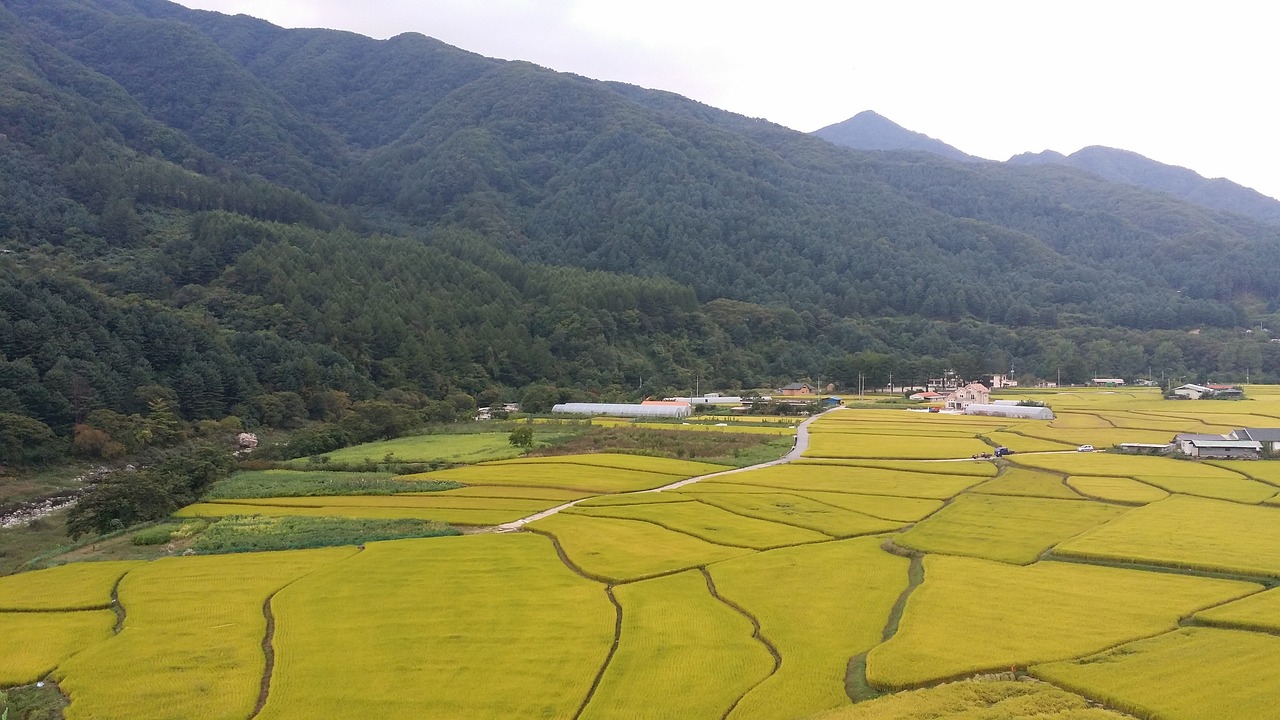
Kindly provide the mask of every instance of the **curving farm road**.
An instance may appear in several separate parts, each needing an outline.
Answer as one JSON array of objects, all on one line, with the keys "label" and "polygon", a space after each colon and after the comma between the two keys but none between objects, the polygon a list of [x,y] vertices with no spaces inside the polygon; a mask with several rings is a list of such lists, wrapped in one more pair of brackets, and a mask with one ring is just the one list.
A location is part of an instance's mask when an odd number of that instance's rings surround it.
[{"label": "curving farm road", "polygon": [[[620,494],[635,494],[659,492],[676,489],[708,479],[788,463],[801,457],[809,445],[809,424],[828,413],[846,409],[842,407],[837,407],[817,414],[802,422],[797,428],[793,448],[784,456],[775,460],[744,467],[688,478],[653,489]],[[520,519],[489,528],[488,532],[513,532],[522,529],[524,525],[554,515],[583,501],[600,495],[596,495],[571,501]]]}]

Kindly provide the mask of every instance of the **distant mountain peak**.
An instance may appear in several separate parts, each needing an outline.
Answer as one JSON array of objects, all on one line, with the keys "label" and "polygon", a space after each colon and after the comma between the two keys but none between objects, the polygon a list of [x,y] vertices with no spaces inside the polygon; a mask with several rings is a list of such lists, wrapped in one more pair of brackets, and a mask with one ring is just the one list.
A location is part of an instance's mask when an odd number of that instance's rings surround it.
[{"label": "distant mountain peak", "polygon": [[1131,151],[1095,145],[1086,147],[1068,156],[1048,149],[1040,153],[1024,153],[1010,158],[1008,163],[1014,165],[1063,165],[1085,171],[1110,182],[1122,183],[1160,192],[1209,208],[1243,215],[1262,222],[1280,225],[1280,201],[1223,178],[1208,179],[1187,168],[1161,163]]},{"label": "distant mountain peak", "polygon": [[835,144],[856,149],[873,151],[896,150],[927,152],[950,159],[964,161],[982,161],[982,159],[968,154],[940,140],[905,128],[872,110],[865,110],[846,120],[817,130],[812,134]]}]

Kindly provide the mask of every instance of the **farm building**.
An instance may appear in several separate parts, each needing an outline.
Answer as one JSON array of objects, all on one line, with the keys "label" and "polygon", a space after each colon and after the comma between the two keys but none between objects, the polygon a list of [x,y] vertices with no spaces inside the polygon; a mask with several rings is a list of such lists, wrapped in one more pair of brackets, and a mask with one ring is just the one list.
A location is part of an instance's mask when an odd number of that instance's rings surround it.
[{"label": "farm building", "polygon": [[625,404],[621,403],[562,403],[554,406],[551,411],[557,414],[604,415],[620,417],[664,417],[683,418],[689,416],[691,408],[688,403]]},{"label": "farm building", "polygon": [[702,396],[692,397],[679,397],[665,398],[669,401],[686,402],[691,405],[697,406],[704,405],[712,406],[713,405],[740,405],[743,401],[743,397],[739,396],[726,396],[715,393],[708,393]]},{"label": "farm building", "polygon": [[1172,443],[1177,451],[1187,455],[1192,455],[1193,441],[1206,441],[1223,440],[1227,439],[1224,435],[1181,433],[1175,435]]},{"label": "farm building", "polygon": [[1186,384],[1172,389],[1172,394],[1178,397],[1190,399],[1244,399],[1244,393],[1239,387],[1226,385],[1208,385]]},{"label": "farm building", "polygon": [[1092,378],[1089,383],[1094,386],[1107,387],[1118,387],[1126,385],[1124,378]]},{"label": "farm building", "polygon": [[809,395],[814,394],[813,387],[805,383],[798,382],[789,384],[780,389],[783,395]]},{"label": "farm building", "polygon": [[933,391],[923,391],[921,392],[917,392],[909,396],[909,399],[914,400],[930,402],[943,399],[946,396],[941,393]]},{"label": "farm building", "polygon": [[1179,397],[1190,399],[1199,399],[1208,395],[1213,391],[1209,387],[1193,384],[1186,384],[1172,389],[1172,394]]},{"label": "farm building", "polygon": [[972,403],[964,407],[964,414],[1042,420],[1052,420],[1056,417],[1050,407],[1040,406],[1025,406],[1001,404],[990,404]]},{"label": "farm building", "polygon": [[963,410],[971,404],[985,405],[990,403],[990,390],[980,383],[971,383],[954,391],[945,398],[945,408],[955,410]]},{"label": "farm building", "polygon": [[1227,437],[1228,439],[1257,441],[1262,444],[1263,449],[1272,452],[1280,451],[1280,428],[1240,428],[1232,431]]},{"label": "farm building", "polygon": [[1258,441],[1238,440],[1231,440],[1220,438],[1213,440],[1196,439],[1185,442],[1187,449],[1182,451],[1191,457],[1204,458],[1221,458],[1258,459],[1261,454],[1261,445]]}]

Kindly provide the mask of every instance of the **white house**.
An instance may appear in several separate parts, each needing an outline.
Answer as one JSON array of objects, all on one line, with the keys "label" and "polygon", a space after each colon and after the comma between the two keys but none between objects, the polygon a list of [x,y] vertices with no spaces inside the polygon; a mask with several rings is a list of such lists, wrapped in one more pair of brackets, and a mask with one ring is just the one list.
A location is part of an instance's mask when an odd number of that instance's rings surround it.
[{"label": "white house", "polygon": [[945,397],[945,408],[953,410],[964,410],[969,404],[990,404],[990,390],[980,383],[971,383],[954,391]]}]

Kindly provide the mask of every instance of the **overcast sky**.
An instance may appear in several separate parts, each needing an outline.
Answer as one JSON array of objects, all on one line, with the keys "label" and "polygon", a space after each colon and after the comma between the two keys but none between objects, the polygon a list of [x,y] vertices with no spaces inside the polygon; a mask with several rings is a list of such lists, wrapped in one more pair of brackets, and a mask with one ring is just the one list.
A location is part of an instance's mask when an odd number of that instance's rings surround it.
[{"label": "overcast sky", "polygon": [[796,0],[767,3],[715,0],[328,0],[180,0],[189,7],[253,15],[285,27],[334,27],[381,39],[412,30],[486,56],[530,61],[556,70],[672,91],[729,110],[808,132],[871,109],[912,130],[936,137],[971,154],[1001,161],[1021,152],[1051,149],[1068,154],[1091,144],[1122,148],[1211,177],[1225,177],[1280,199],[1280,108],[1275,71],[1280,68],[1280,42],[1275,41],[1280,5],[1252,0],[1206,2],[1127,0],[1053,2],[922,0],[916,2]]}]

